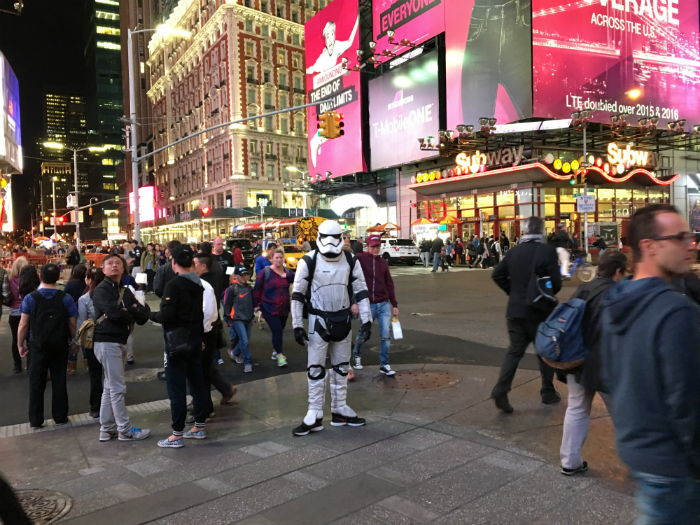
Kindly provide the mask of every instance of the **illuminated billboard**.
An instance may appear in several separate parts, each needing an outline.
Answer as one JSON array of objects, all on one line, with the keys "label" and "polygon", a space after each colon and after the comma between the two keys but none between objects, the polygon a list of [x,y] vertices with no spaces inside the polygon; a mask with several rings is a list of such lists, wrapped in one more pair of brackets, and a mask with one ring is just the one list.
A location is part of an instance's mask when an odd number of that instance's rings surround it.
[{"label": "illuminated billboard", "polygon": [[478,127],[478,119],[482,117],[494,117],[502,124],[531,117],[533,108],[532,100],[531,9],[529,1],[503,3],[497,6],[475,5],[474,0],[448,0],[445,5],[446,83],[447,129],[454,129],[459,124],[474,125]]},{"label": "illuminated billboard", "polygon": [[[372,4],[373,12],[373,36],[379,51],[386,49],[392,49],[396,54],[404,51],[408,48],[397,43],[405,39],[414,44],[418,44],[437,35],[445,30],[444,0],[373,0]],[[396,45],[389,43],[388,31],[394,31],[393,41]]]},{"label": "illuminated billboard", "polygon": [[13,207],[12,204],[12,184],[10,176],[0,179],[0,218],[1,228],[3,232],[10,232],[14,231]]},{"label": "illuminated billboard", "polygon": [[21,139],[21,128],[18,81],[9,63],[1,52],[0,55],[0,168],[6,171],[22,173],[23,163]]},{"label": "illuminated billboard", "polygon": [[437,50],[420,56],[382,76],[369,82],[369,91],[371,166],[373,170],[401,164],[434,156],[435,152],[421,150],[417,141],[419,137],[438,136],[439,125],[438,57]]},{"label": "illuminated billboard", "polygon": [[[696,124],[700,119],[700,57],[698,0],[590,0],[572,3],[568,0],[533,0],[533,14],[534,108],[536,117],[566,118],[576,109],[594,109],[592,120],[609,123],[610,114],[629,113],[628,122],[636,125],[639,119],[657,116],[664,126],[667,121],[687,119],[689,124]],[[628,94],[637,94],[637,88],[641,94],[634,99]]]},{"label": "illuminated billboard", "polygon": [[[365,171],[366,167],[362,152],[360,72],[352,72],[346,75],[341,60],[346,57],[351,65],[357,63],[357,50],[359,46],[359,27],[358,0],[334,0],[305,24],[307,102],[327,101],[308,109],[309,174],[313,181],[317,175],[325,176],[328,171],[334,177]],[[344,115],[344,136],[333,140],[328,140],[319,136],[317,128],[317,109],[319,114],[328,111],[335,110]]]},{"label": "illuminated billboard", "polygon": [[[155,220],[155,190],[154,186],[139,187],[139,222],[151,221]],[[134,197],[133,192],[129,192],[129,213],[133,214],[134,204]],[[130,219],[133,221],[133,215]]]}]

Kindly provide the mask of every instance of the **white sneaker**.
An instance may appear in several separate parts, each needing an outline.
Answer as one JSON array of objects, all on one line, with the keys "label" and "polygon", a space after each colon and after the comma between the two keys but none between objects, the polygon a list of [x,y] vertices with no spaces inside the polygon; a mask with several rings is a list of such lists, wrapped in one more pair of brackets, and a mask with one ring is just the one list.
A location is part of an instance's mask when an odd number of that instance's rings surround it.
[{"label": "white sneaker", "polygon": [[395,373],[396,372],[391,369],[390,365],[386,364],[388,365],[382,366],[380,367],[380,371],[384,374],[388,376],[393,376]]},{"label": "white sneaker", "polygon": [[277,360],[277,353],[278,352],[274,351],[272,353],[271,359],[273,360]]},{"label": "white sneaker", "polygon": [[354,368],[358,370],[364,369],[363,368],[363,366],[361,364],[361,357],[357,356],[355,357]]}]

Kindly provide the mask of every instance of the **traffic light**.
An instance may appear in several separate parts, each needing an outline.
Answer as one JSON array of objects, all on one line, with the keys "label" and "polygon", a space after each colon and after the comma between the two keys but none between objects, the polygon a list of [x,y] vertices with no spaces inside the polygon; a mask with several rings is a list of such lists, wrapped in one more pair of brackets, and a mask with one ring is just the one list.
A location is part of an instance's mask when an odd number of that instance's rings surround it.
[{"label": "traffic light", "polygon": [[211,208],[209,206],[205,206],[201,208],[200,209],[202,216],[206,216],[211,212]]},{"label": "traffic light", "polygon": [[58,225],[63,225],[65,221],[65,217],[63,216],[57,217]]},{"label": "traffic light", "polygon": [[343,120],[345,115],[339,113],[335,111],[331,111],[330,134],[329,138],[333,139],[344,135],[344,129],[343,131],[344,124]]},{"label": "traffic light", "polygon": [[330,139],[330,124],[331,118],[329,112],[323,112],[318,118],[317,128],[320,136],[324,138]]}]

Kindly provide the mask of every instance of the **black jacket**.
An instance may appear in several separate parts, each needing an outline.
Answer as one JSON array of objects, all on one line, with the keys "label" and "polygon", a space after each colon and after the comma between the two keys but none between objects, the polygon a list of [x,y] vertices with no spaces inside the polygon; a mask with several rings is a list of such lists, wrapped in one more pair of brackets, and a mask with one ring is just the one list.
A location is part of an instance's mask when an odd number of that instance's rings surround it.
[{"label": "black jacket", "polygon": [[125,289],[122,302],[117,304],[121,287],[109,277],[105,277],[103,281],[96,287],[93,293],[93,303],[95,314],[95,320],[100,319],[104,313],[107,317],[101,322],[95,325],[94,342],[111,342],[126,344],[130,331],[130,325],[135,322],[141,326],[148,321],[149,308],[140,304],[129,289]]},{"label": "black jacket", "polygon": [[533,266],[538,277],[550,276],[554,294],[558,293],[562,284],[556,252],[552,247],[538,242],[531,241],[520,244],[509,250],[508,256],[503,259],[493,271],[492,278],[497,285],[509,295],[506,317],[510,318],[529,319],[543,321],[548,316],[532,310],[527,304],[527,291],[533,275]]},{"label": "black jacket", "polygon": [[220,307],[221,303],[222,292],[223,290],[220,286],[220,279],[212,272],[207,272],[201,275],[200,274],[200,279],[210,284],[214,290],[216,298],[217,304],[217,311]]},{"label": "black jacket", "polygon": [[435,254],[436,253],[440,254],[442,251],[443,246],[444,248],[444,243],[442,239],[438,237],[436,239],[432,240],[431,247],[431,254]]},{"label": "black jacket", "polygon": [[188,327],[192,336],[201,336],[203,332],[203,288],[197,275],[191,272],[187,274],[178,276],[167,283],[161,300],[160,311],[152,312],[150,318],[155,322],[163,325],[166,332],[179,327]]},{"label": "black jacket", "polygon": [[602,377],[612,397],[611,415],[615,426],[617,447],[620,458],[631,470],[664,477],[700,479],[700,333],[698,329],[698,307],[687,298],[679,294],[659,277],[634,280],[624,279],[610,289],[603,300],[603,312],[601,322]]},{"label": "black jacket", "polygon": [[353,252],[356,255],[363,252],[364,249],[363,244],[356,240],[352,240],[350,244]]},{"label": "black jacket", "polygon": [[569,249],[573,247],[573,243],[567,232],[564,230],[559,230],[552,239],[549,244],[556,248],[560,248]]},{"label": "black jacket", "polygon": [[163,265],[158,267],[155,277],[154,282],[154,290],[156,295],[160,298],[162,298],[165,286],[169,281],[176,277],[176,275],[172,267],[171,261],[169,261]]},{"label": "black jacket", "polygon": [[[589,351],[583,365],[568,372],[575,374],[578,382],[590,392],[608,392],[600,378],[600,364],[601,360],[600,351],[600,324],[602,312],[602,302],[607,293],[615,283],[610,277],[599,277],[589,282],[581,284],[572,297],[586,301],[586,307],[581,327],[584,345]],[[566,383],[566,373],[557,370],[558,379]]]},{"label": "black jacket", "polygon": [[80,255],[77,249],[73,249],[68,255],[66,260],[66,264],[70,266],[74,266],[79,264],[80,262]]},{"label": "black jacket", "polygon": [[674,278],[671,284],[672,287],[690,299],[697,304],[700,304],[700,278],[695,273],[691,272],[688,274]]}]

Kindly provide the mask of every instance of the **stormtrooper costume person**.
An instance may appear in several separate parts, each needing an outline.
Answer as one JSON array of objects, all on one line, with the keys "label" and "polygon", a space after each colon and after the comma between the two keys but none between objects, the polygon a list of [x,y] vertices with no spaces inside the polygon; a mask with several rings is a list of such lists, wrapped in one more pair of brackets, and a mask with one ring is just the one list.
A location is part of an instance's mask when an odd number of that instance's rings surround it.
[{"label": "stormtrooper costume person", "polygon": [[[303,436],[323,429],[322,421],[327,375],[330,381],[332,426],[361,426],[366,423],[346,404],[347,390],[347,378],[351,353],[351,297],[353,293],[362,323],[358,336],[366,340],[370,338],[372,320],[366,282],[360,265],[351,253],[343,250],[342,230],[337,222],[328,220],[319,225],[317,241],[318,249],[307,254],[299,261],[293,286],[292,303],[292,316],[295,340],[301,345],[308,344],[308,372],[309,408],[302,424],[293,431],[294,436]],[[308,311],[308,335],[303,324],[305,304]],[[328,352],[330,352],[330,369],[326,375],[325,365]],[[310,301],[307,305],[308,290],[310,290]]]}]

